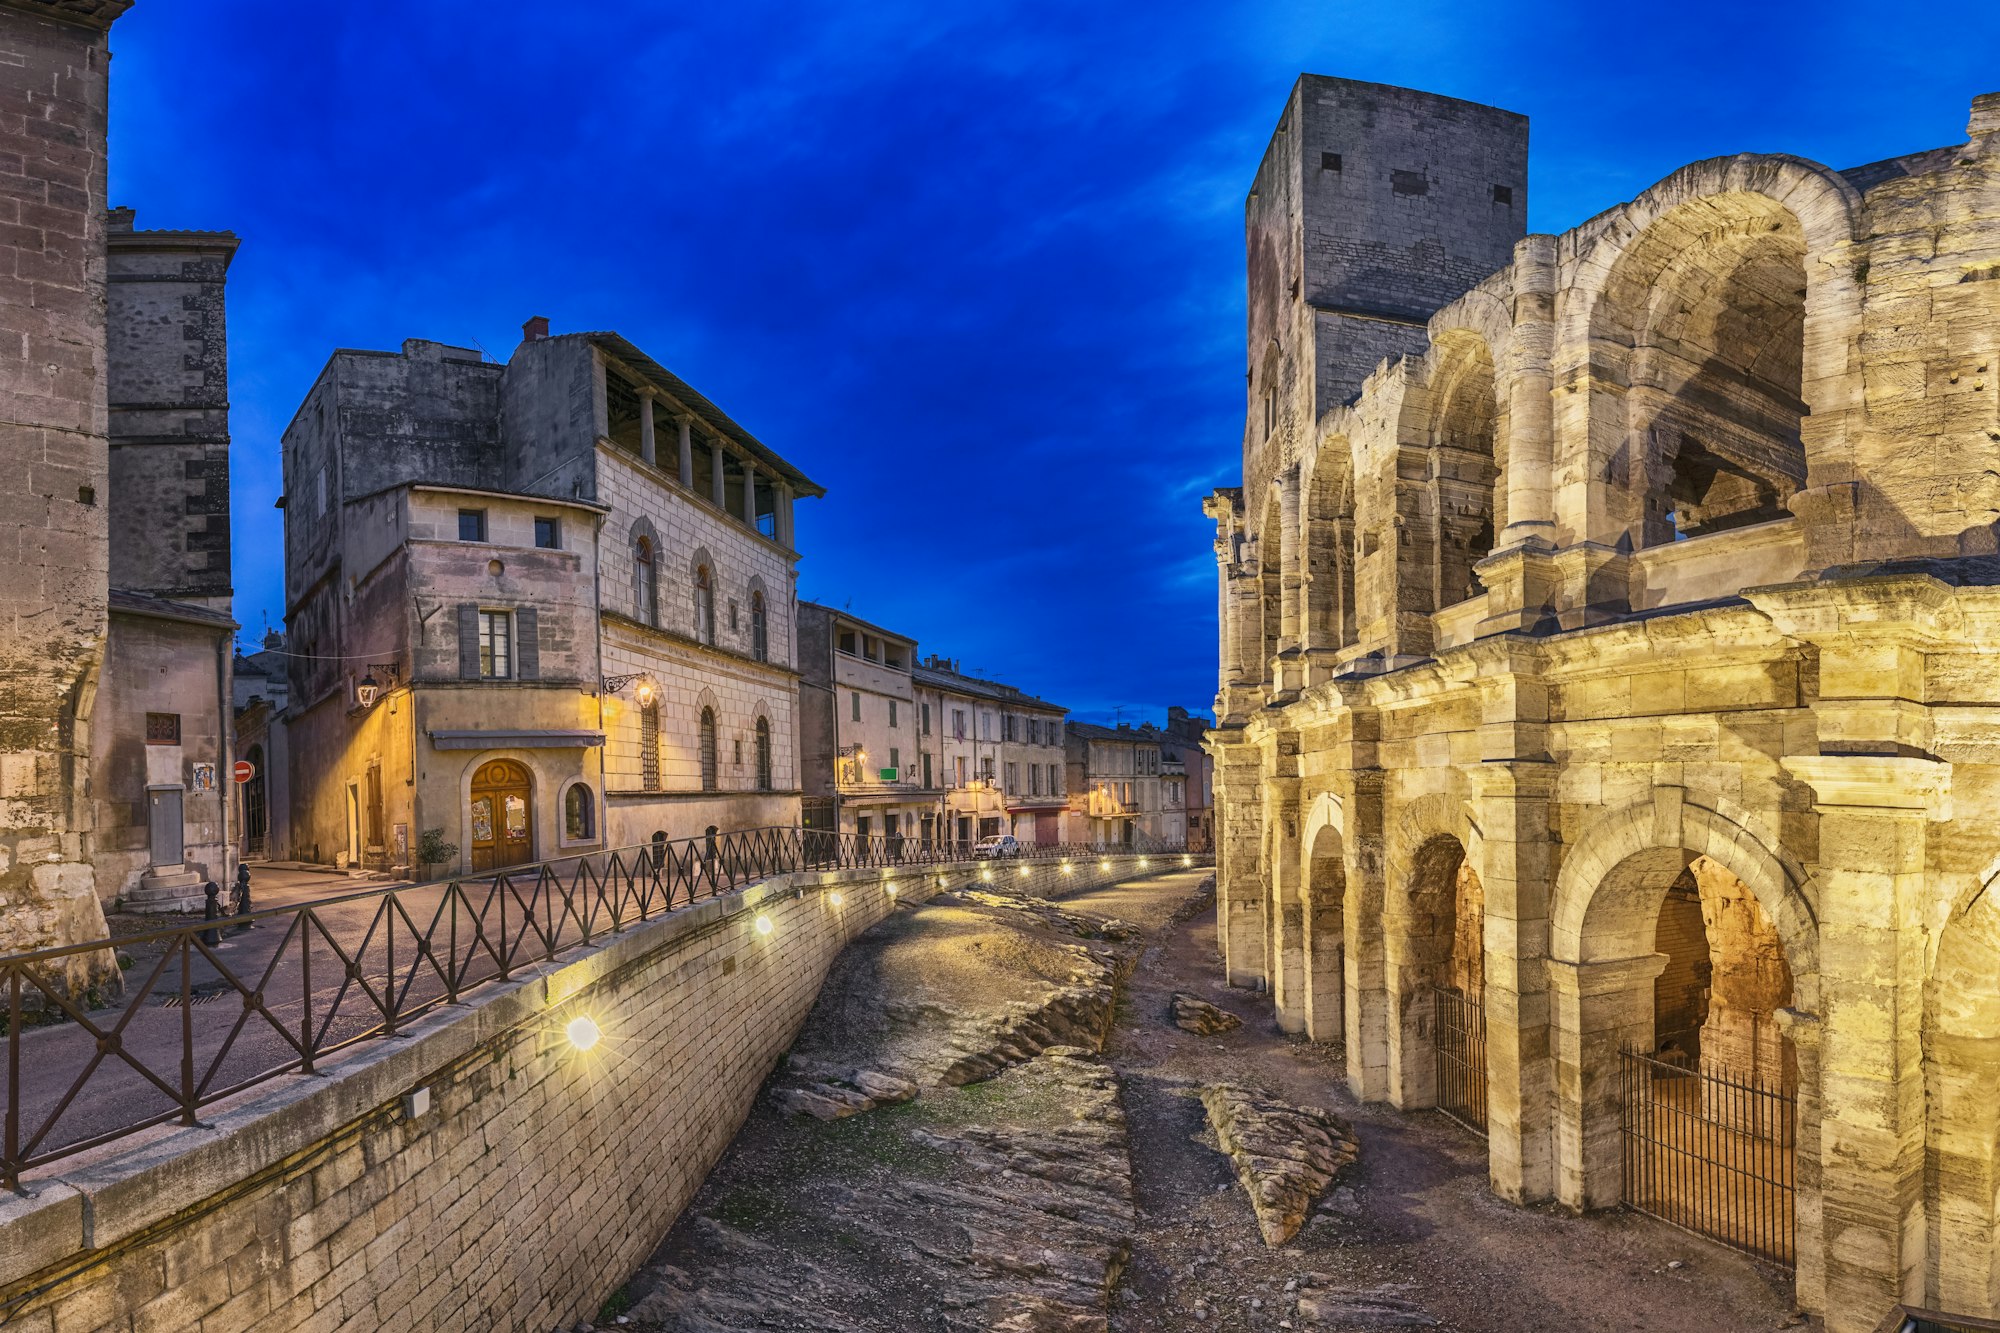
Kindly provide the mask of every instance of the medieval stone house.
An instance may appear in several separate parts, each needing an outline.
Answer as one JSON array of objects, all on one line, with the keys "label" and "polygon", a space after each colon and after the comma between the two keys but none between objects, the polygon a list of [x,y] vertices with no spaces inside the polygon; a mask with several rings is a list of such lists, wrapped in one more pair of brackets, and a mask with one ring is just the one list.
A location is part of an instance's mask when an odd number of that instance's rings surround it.
[{"label": "medieval stone house", "polygon": [[[1643,1207],[1795,1267],[1797,1299],[1837,1330],[1867,1330],[1899,1299],[1989,1318],[2000,1313],[2000,907],[1989,887],[2000,868],[2000,468],[2000,95],[1974,102],[1969,141],[1845,171],[1789,156],[1747,154],[1695,163],[1561,236],[1525,235],[1525,120],[1426,93],[1305,76],[1293,90],[1248,199],[1249,387],[1241,485],[1213,495],[1222,633],[1215,758],[1223,942],[1229,979],[1269,990],[1282,1026],[1342,1044],[1354,1093],[1409,1108],[1441,1105],[1487,1135],[1492,1188],[1508,1200]],[[1696,1198],[1656,1171],[1662,1153],[1692,1167]]]},{"label": "medieval stone house", "polygon": [[413,340],[396,353],[336,351],[284,433],[291,856],[402,874],[482,869],[723,830],[796,823],[793,497],[821,490],[684,382],[615,333],[550,336],[539,318],[504,365],[472,350]]}]

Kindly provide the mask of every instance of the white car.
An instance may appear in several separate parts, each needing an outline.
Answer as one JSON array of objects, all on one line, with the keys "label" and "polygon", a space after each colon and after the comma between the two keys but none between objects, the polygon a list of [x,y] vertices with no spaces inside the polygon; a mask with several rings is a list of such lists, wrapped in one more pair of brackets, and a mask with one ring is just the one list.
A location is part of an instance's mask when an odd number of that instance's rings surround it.
[{"label": "white car", "polygon": [[984,837],[973,848],[974,857],[982,859],[1012,858],[1021,855],[1021,844],[1014,836],[1006,834]]}]

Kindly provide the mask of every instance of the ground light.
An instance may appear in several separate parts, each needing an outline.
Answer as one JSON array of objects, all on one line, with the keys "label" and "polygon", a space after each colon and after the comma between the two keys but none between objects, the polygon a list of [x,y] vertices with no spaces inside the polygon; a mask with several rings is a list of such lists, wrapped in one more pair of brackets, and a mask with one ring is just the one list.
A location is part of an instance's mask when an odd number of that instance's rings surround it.
[{"label": "ground light", "polygon": [[1018,876],[1026,878],[1030,873],[1030,868],[1024,865],[1018,868]]},{"label": "ground light", "polygon": [[898,893],[898,885],[892,881],[885,885],[887,895],[892,899],[896,897]]},{"label": "ground light", "polygon": [[598,1043],[602,1035],[599,1025],[592,1019],[586,1016],[581,1016],[571,1020],[566,1026],[565,1035],[574,1048],[580,1051],[588,1051]]},{"label": "ground light", "polygon": [[843,906],[844,902],[844,897],[839,891],[834,891],[829,894],[829,900],[832,906],[837,908]]},{"label": "ground light", "polygon": [[1061,866],[1062,873],[1067,874],[1074,874],[1074,867],[1070,862],[1064,861]]},{"label": "ground light", "polygon": [[1139,862],[1140,868],[1145,868],[1149,866],[1149,859],[1142,857]]},{"label": "ground light", "polygon": [[761,935],[770,935],[774,929],[773,923],[768,916],[760,914],[755,918],[754,927],[757,933]]},{"label": "ground light", "polygon": [[1185,855],[1182,858],[1184,866],[1191,866],[1192,862],[1191,856]]},{"label": "ground light", "polygon": [[1109,870],[1109,864],[1108,860],[1100,860],[1099,866],[1101,870]]}]

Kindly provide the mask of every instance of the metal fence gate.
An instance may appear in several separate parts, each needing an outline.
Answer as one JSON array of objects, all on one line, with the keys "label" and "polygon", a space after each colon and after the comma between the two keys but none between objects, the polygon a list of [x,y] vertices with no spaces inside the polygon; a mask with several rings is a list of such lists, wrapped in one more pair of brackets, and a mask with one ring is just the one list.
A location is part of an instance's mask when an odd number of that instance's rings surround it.
[{"label": "metal fence gate", "polygon": [[1754,1078],[1718,1068],[1693,1069],[1629,1050],[1622,1055],[1623,1199],[1629,1206],[1747,1253],[1788,1265],[1795,1263],[1794,1168],[1796,1090],[1767,1088]]},{"label": "metal fence gate", "polygon": [[1455,990],[1434,987],[1434,1009],[1437,1109],[1482,1136],[1486,1132],[1488,1087],[1484,1012],[1480,1001]]}]

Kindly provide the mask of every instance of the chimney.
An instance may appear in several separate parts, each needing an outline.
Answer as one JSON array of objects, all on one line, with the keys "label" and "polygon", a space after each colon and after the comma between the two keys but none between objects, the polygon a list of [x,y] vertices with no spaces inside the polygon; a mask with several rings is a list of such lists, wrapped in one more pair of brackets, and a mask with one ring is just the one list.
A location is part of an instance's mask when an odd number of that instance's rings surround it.
[{"label": "chimney", "polygon": [[549,319],[544,316],[534,316],[525,321],[522,327],[523,341],[529,342],[543,340],[549,336]]},{"label": "chimney", "polygon": [[135,209],[128,207],[112,207],[107,212],[108,230],[120,232],[132,232],[135,228]]}]

